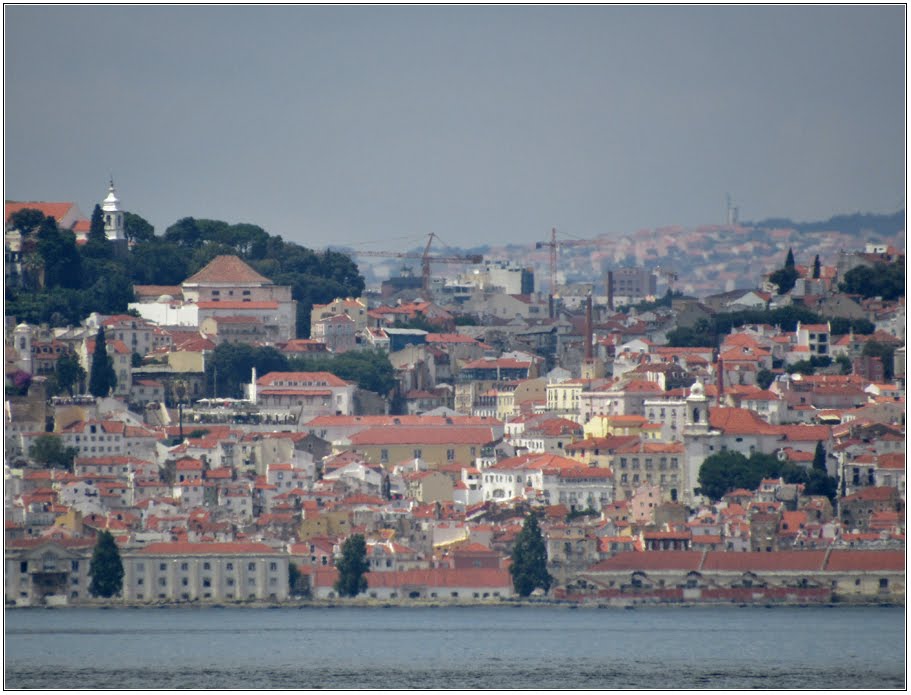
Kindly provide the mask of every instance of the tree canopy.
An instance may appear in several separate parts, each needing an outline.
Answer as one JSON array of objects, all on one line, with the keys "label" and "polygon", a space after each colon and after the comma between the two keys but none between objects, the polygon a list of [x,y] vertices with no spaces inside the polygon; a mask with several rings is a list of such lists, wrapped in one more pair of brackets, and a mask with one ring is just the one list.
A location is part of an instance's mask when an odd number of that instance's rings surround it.
[{"label": "tree canopy", "polygon": [[878,262],[872,267],[861,265],[854,268],[845,273],[844,278],[839,285],[841,291],[851,294],[856,294],[865,298],[880,297],[884,300],[892,301],[905,294],[905,266],[904,257],[900,256],[895,262],[890,263]]},{"label": "tree canopy", "polygon": [[341,557],[336,560],[336,568],[339,576],[334,585],[335,589],[341,597],[353,597],[365,591],[368,585],[366,574],[369,570],[369,565],[366,554],[366,544],[364,536],[359,533],[348,537],[343,545]]},{"label": "tree canopy", "polygon": [[48,433],[40,435],[35,439],[29,448],[28,454],[31,459],[45,467],[62,469],[72,472],[74,460],[78,452],[75,448],[65,446],[62,438],[58,435]]},{"label": "tree canopy", "polygon": [[108,530],[103,530],[99,533],[90,563],[89,573],[91,580],[89,591],[95,597],[109,598],[121,592],[124,573],[123,566],[118,547],[112,534]]},{"label": "tree canopy", "polygon": [[94,310],[104,314],[125,313],[133,297],[132,284],[177,285],[222,253],[237,255],[276,284],[291,286],[293,299],[298,302],[296,329],[300,337],[309,336],[310,313],[314,303],[326,303],[337,297],[360,296],[366,284],[356,265],[347,255],[333,251],[317,252],[270,234],[255,224],[231,224],[222,221],[184,217],[168,227],[163,236],[156,236],[152,225],[135,213],[124,212],[125,232],[132,245],[126,257],[116,257],[109,242],[104,238],[100,207],[92,216],[90,242],[78,248],[72,231],[58,229],[55,220],[34,209],[19,210],[10,220],[27,237],[23,244],[23,261],[26,290],[8,286],[5,303],[6,313],[20,321],[58,326],[77,324]]},{"label": "tree canopy", "polygon": [[837,490],[837,479],[827,475],[825,471],[817,469],[807,469],[785,461],[781,461],[774,455],[755,452],[748,458],[739,452],[731,451],[722,451],[714,454],[705,459],[699,471],[697,493],[707,496],[713,501],[719,500],[727,493],[737,489],[756,490],[764,478],[782,478],[786,484],[804,484],[804,493],[808,495],[824,495],[834,500]]},{"label": "tree canopy", "polygon": [[526,517],[523,527],[516,539],[512,554],[512,561],[509,569],[516,593],[523,597],[529,596],[535,589],[539,588],[546,592],[550,589],[553,579],[547,570],[547,558],[546,545],[535,515],[530,513]]},{"label": "tree canopy", "polygon": [[255,366],[259,377],[274,371],[302,371],[307,372],[326,371],[348,381],[356,383],[359,388],[386,396],[396,385],[394,369],[386,354],[377,350],[356,350],[336,355],[316,355],[301,357],[287,358],[273,347],[254,347],[246,344],[224,343],[216,347],[211,359],[206,362],[206,374],[211,396],[239,398],[243,396],[243,385],[249,383]]}]

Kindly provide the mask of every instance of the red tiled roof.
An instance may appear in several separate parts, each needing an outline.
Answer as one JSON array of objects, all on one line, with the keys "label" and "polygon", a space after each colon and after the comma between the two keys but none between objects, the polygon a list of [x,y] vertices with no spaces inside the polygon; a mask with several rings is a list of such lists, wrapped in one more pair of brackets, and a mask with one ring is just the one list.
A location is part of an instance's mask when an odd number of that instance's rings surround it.
[{"label": "red tiled roof", "polygon": [[867,571],[905,571],[905,556],[903,551],[899,550],[831,550],[825,570],[840,572]]},{"label": "red tiled roof", "polygon": [[277,555],[278,551],[263,543],[249,542],[243,543],[237,542],[209,543],[173,542],[162,542],[160,543],[152,543],[138,551],[140,554],[182,555]]},{"label": "red tiled roof", "polygon": [[66,216],[76,204],[69,202],[51,202],[29,201],[25,202],[9,201],[5,201],[5,221],[8,222],[11,215],[24,209],[34,209],[40,211],[47,217],[52,217],[58,221]]},{"label": "red tiled roof", "polygon": [[134,294],[138,297],[143,296],[150,296],[159,297],[162,295],[169,295],[174,298],[178,298],[182,296],[182,288],[178,285],[133,285]]},{"label": "red tiled roof", "polygon": [[385,426],[369,428],[349,436],[351,444],[357,446],[409,444],[473,444],[477,445],[488,444],[496,439],[490,426],[446,427],[433,427]]},{"label": "red tiled roof", "polygon": [[200,309],[239,310],[249,310],[278,309],[278,301],[252,301],[248,302],[236,301],[201,301],[196,304]]},{"label": "red tiled roof", "polygon": [[216,257],[195,274],[184,281],[183,285],[206,284],[228,284],[237,283],[272,284],[270,280],[257,272],[237,256],[231,255],[221,255]]},{"label": "red tiled roof", "polygon": [[629,551],[619,553],[613,557],[602,561],[590,568],[590,572],[605,571],[636,571],[676,570],[680,569],[694,571],[699,569],[704,553],[700,551],[676,551],[642,552]]},{"label": "red tiled roof", "polygon": [[[257,385],[266,387],[270,386],[275,387],[278,381],[287,382],[297,382],[294,386],[325,386],[342,387],[352,384],[328,372],[269,372],[269,373],[257,379]],[[284,388],[282,385],[277,388]]]}]

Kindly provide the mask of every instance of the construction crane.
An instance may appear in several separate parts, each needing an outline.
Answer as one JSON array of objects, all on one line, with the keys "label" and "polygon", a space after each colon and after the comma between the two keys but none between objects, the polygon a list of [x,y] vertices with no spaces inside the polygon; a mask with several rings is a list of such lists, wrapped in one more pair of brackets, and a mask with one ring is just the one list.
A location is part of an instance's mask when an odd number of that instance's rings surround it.
[{"label": "construction crane", "polygon": [[366,256],[389,257],[411,259],[420,259],[422,263],[422,288],[424,292],[429,292],[431,272],[431,263],[450,263],[477,264],[483,262],[483,256],[478,254],[439,256],[430,256],[429,251],[434,238],[440,239],[435,233],[431,232],[428,237],[423,253],[402,253],[387,251],[353,251],[357,255]]},{"label": "construction crane", "polygon": [[540,249],[544,247],[549,247],[550,282],[550,295],[556,295],[556,279],[557,251],[558,243],[556,237],[556,229],[552,227],[551,237],[551,241],[539,242],[536,243],[535,248]]}]

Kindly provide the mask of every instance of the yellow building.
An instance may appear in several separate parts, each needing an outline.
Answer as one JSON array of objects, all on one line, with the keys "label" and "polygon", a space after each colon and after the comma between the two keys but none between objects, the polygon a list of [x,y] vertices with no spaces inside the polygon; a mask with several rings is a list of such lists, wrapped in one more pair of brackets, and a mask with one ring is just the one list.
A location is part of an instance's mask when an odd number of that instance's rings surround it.
[{"label": "yellow building", "polygon": [[497,440],[492,428],[488,426],[459,426],[454,424],[445,426],[413,426],[399,425],[366,429],[350,436],[350,445],[343,448],[362,455],[368,462],[389,467],[404,461],[420,458],[431,469],[454,462],[470,464],[478,457],[490,454]]},{"label": "yellow building", "polygon": [[611,436],[640,436],[646,431],[651,438],[653,430],[645,430],[648,422],[645,417],[637,415],[594,415],[584,426],[585,436],[599,438]]}]

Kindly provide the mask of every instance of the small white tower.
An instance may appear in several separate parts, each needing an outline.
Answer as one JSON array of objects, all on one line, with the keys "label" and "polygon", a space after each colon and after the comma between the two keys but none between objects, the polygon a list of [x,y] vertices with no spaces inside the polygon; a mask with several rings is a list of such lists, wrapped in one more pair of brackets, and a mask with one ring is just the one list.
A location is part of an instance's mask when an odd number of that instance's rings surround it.
[{"label": "small white tower", "polygon": [[106,236],[109,241],[125,241],[126,239],[124,224],[124,215],[119,206],[120,200],[116,197],[113,179],[110,180],[108,195],[102,203],[102,211],[104,215],[104,227]]},{"label": "small white tower", "polygon": [[34,374],[33,367],[33,359],[31,341],[31,331],[28,325],[24,323],[20,323],[14,330],[14,344],[17,355],[16,366],[20,369],[30,374]]},{"label": "small white tower", "polygon": [[701,431],[703,432],[708,430],[708,400],[705,394],[705,389],[699,377],[690,388],[690,395],[686,398],[687,408],[685,422],[686,429],[690,431]]}]

